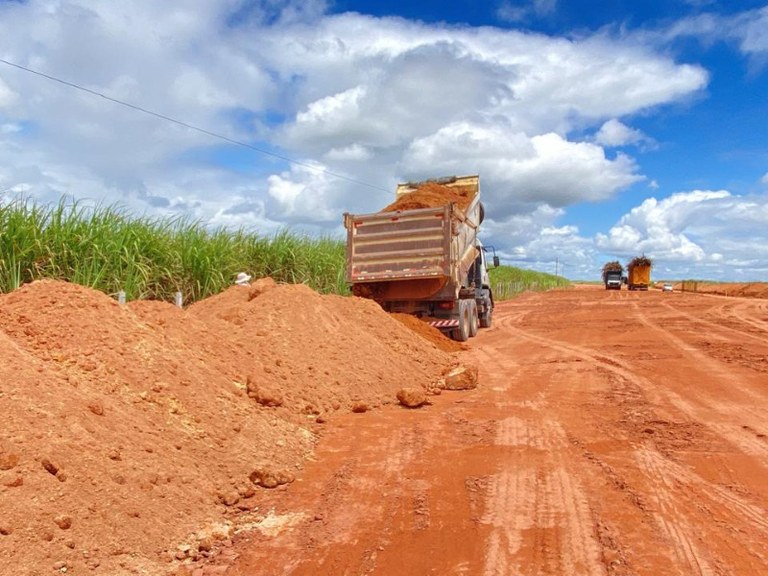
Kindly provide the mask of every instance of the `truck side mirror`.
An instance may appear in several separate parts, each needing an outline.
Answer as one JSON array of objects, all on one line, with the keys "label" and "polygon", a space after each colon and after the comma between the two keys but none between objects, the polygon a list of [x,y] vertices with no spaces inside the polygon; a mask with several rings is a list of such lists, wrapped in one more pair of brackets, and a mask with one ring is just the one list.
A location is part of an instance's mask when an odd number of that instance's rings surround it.
[{"label": "truck side mirror", "polygon": [[499,267],[500,265],[500,258],[496,255],[494,255],[493,258],[493,263],[494,267]]}]

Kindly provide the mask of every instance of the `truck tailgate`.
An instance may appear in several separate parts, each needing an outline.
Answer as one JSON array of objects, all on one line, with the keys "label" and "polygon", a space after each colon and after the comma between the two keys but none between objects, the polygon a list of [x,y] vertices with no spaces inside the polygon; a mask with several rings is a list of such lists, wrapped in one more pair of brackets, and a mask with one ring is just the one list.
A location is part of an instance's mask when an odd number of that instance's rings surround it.
[{"label": "truck tailgate", "polygon": [[395,279],[410,279],[451,276],[451,205],[440,207],[361,215],[344,214],[348,237],[347,248],[347,282],[372,282]]}]

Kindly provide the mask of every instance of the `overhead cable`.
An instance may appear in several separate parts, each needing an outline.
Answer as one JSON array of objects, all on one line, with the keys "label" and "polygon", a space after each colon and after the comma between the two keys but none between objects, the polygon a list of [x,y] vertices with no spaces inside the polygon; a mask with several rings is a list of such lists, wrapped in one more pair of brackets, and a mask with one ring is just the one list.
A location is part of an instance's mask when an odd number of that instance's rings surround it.
[{"label": "overhead cable", "polygon": [[316,172],[381,191],[391,193],[387,189],[314,166],[252,145],[188,123],[134,104],[112,97],[80,85],[21,65],[1,58],[0,62],[7,65],[77,90],[82,91],[136,111],[146,114],[229,143],[249,149],[258,153],[274,157],[294,165],[301,166]]}]

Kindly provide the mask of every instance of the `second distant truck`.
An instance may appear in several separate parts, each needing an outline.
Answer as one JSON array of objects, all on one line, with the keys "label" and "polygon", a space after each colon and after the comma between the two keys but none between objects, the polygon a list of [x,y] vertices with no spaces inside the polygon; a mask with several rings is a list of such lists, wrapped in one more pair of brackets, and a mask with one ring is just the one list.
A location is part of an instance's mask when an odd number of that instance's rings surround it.
[{"label": "second distant truck", "polygon": [[651,279],[651,273],[652,261],[647,257],[643,255],[635,258],[630,261],[627,267],[627,285],[629,290],[642,290],[647,291],[650,285]]}]

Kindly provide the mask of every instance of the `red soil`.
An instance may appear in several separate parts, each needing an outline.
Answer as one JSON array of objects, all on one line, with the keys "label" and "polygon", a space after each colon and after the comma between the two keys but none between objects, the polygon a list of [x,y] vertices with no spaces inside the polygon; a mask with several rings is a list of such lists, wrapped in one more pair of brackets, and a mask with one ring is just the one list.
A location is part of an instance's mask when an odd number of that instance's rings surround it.
[{"label": "red soil", "polygon": [[384,208],[380,212],[390,212],[402,210],[437,207],[450,203],[454,203],[462,210],[466,210],[475,195],[475,188],[470,186],[445,186],[431,181],[420,186],[413,192],[401,195],[396,201]]},{"label": "red soil", "polygon": [[699,293],[729,296],[745,297],[768,298],[768,283],[761,282],[751,283],[717,283],[695,282],[688,282],[684,283],[675,283],[675,289],[680,290],[684,288],[689,291],[693,291]]},{"label": "red soil", "polygon": [[288,483],[300,475],[321,431],[341,415],[395,403],[398,390],[405,385],[430,389],[457,362],[437,336],[426,339],[392,318],[370,300],[319,295],[302,285],[278,285],[264,279],[249,286],[237,286],[184,310],[159,302],[134,302],[122,306],[102,293],[64,282],[38,281],[0,297],[0,563],[2,576],[59,572],[99,574],[163,574],[175,572],[181,560],[217,554],[242,526],[263,523],[267,511],[259,508],[264,487]]},{"label": "red soil", "polygon": [[256,530],[235,541],[232,556],[190,565],[191,576],[443,575],[634,576],[766,575],[768,566],[768,300],[711,296],[679,292],[611,290],[593,284],[570,290],[531,292],[497,304],[491,329],[482,329],[459,356],[478,365],[481,383],[474,391],[429,397],[429,406],[410,411],[387,406],[361,419],[347,414],[328,427],[301,481],[271,492],[272,530]]},{"label": "red soil", "polygon": [[[768,482],[765,413],[768,402],[768,303],[760,298],[724,298],[687,293],[608,291],[597,285],[525,295],[497,306],[493,327],[483,331],[458,355],[440,351],[442,336],[413,323],[416,333],[366,299],[321,296],[302,286],[280,286],[263,279],[250,286],[234,287],[185,311],[162,303],[138,302],[123,306],[93,290],[59,282],[35,282],[0,299],[0,575],[89,574],[103,575],[254,576],[338,574],[491,574],[527,572],[551,576],[566,574],[766,574],[768,569]],[[472,391],[428,396],[422,409],[393,406],[401,389],[420,404],[420,392],[451,385],[440,381],[458,357],[478,367],[482,384]]]},{"label": "red soil", "polygon": [[447,352],[457,352],[467,350],[468,346],[447,337],[438,329],[431,326],[425,322],[412,315],[397,313],[393,313],[393,317],[427,340],[431,342],[441,350]]}]

